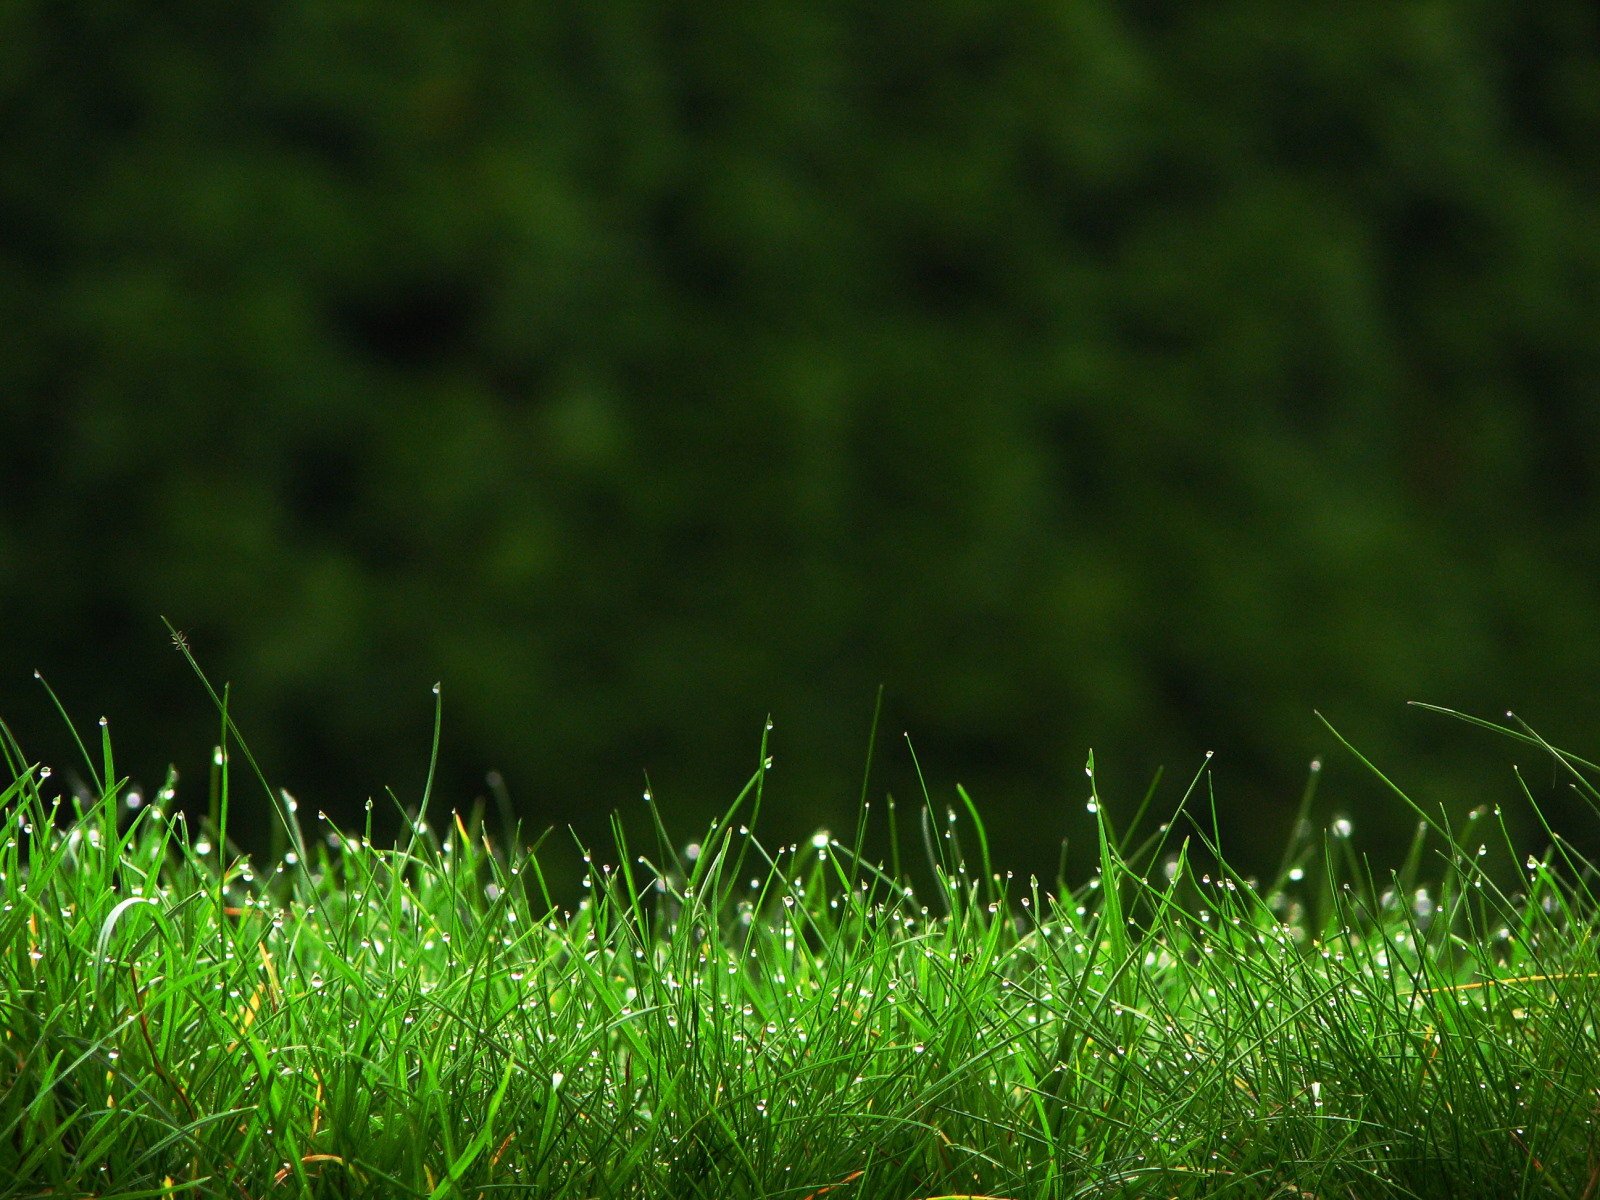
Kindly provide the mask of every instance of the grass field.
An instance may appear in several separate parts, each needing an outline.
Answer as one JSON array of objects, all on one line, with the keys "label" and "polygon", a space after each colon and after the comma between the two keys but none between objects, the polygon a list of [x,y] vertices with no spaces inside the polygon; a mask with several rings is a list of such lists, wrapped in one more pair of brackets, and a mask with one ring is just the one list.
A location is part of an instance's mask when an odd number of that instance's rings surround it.
[{"label": "grass field", "polygon": [[[1551,830],[1512,886],[1483,872],[1484,846],[1510,844],[1500,813],[1479,811],[1458,826],[1417,809],[1418,840],[1381,871],[1354,854],[1344,828],[1298,835],[1273,878],[1254,881],[1210,863],[1217,833],[1197,804],[1103,802],[1090,764],[1082,798],[1098,814],[1098,870],[1075,887],[1015,878],[990,861],[981,814],[963,792],[898,820],[882,862],[863,851],[892,819],[864,790],[857,829],[770,848],[755,832],[765,772],[691,845],[657,827],[649,847],[616,842],[585,854],[557,836],[531,847],[426,793],[401,845],[373,845],[370,829],[340,830],[268,789],[235,736],[217,753],[206,821],[173,818],[173,786],[139,797],[118,777],[109,735],[84,756],[94,795],[68,798],[5,730],[0,793],[0,1197],[784,1197],[796,1200],[924,1200],[935,1197],[1600,1197],[1595,871]],[[230,849],[229,811],[271,805],[285,848],[276,861],[251,862]],[[583,899],[553,899],[540,859],[583,853]],[[1552,750],[1591,800],[1587,763]],[[935,882],[916,891],[906,882],[913,851]]]}]

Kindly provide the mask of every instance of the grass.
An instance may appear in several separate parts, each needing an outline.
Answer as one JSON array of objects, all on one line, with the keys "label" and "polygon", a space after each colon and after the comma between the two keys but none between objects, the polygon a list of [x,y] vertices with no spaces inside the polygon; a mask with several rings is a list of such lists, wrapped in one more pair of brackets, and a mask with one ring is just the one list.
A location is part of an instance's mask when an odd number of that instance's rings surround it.
[{"label": "grass", "polygon": [[[1270,881],[1194,865],[1217,839],[1185,806],[1139,834],[1151,797],[1119,836],[1088,772],[1099,834],[1097,871],[1071,892],[994,870],[979,811],[967,797],[908,831],[934,872],[922,895],[905,883],[897,845],[884,866],[863,852],[875,814],[865,794],[855,835],[768,848],[753,831],[765,773],[687,850],[661,827],[644,853],[620,832],[605,855],[584,852],[583,898],[567,908],[552,898],[535,849],[459,813],[433,819],[427,793],[402,845],[301,818],[286,794],[265,792],[284,838],[278,861],[251,863],[226,838],[236,754],[254,767],[225,717],[204,822],[172,817],[173,781],[147,800],[128,791],[103,730],[88,796],[64,799],[1,725],[9,779],[0,795],[0,1196],[193,1197],[783,1197],[798,1200],[927,1200],[934,1197],[1600,1197],[1595,871],[1556,834],[1510,886],[1485,874],[1480,843],[1511,840],[1498,813],[1476,813],[1460,828],[1418,809],[1418,837],[1396,870],[1376,875],[1342,837],[1299,833]],[[1592,800],[1587,763],[1551,750]]]}]

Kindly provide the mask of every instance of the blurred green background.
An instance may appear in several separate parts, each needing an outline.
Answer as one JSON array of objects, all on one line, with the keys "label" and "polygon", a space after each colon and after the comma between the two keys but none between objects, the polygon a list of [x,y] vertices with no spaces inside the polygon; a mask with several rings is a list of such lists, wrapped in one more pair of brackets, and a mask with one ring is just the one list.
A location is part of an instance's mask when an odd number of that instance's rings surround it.
[{"label": "blurred green background", "polygon": [[442,798],[467,805],[496,769],[532,827],[571,822],[597,842],[613,807],[643,830],[642,773],[685,840],[745,782],[769,711],[775,759],[762,824],[774,838],[852,829],[876,691],[886,696],[872,795],[918,796],[902,734],[909,730],[941,809],[962,781],[986,811],[1001,864],[1052,875],[1063,834],[1087,873],[1084,755],[1093,746],[1111,811],[1126,814],[1164,763],[1171,803],[1209,749],[1223,836],[1247,864],[1274,861],[1313,756],[1328,757],[1317,814],[1348,813],[1389,862],[1414,820],[1350,761],[1312,715],[1317,708],[1422,801],[1462,808],[1516,797],[1513,760],[1569,827],[1585,813],[1535,753],[1403,704],[1418,698],[1493,716],[1511,708],[1578,754],[1600,748],[1600,22],[1591,3],[963,2],[669,4],[191,3],[16,0],[0,9],[0,447],[0,711],[33,755],[68,765],[66,735],[30,674],[40,667],[84,725],[109,715],[123,766],[152,789],[172,760],[199,806],[217,720],[158,619],[181,626],[213,679],[235,681],[235,714],[274,782],[349,825],[386,785],[414,805],[425,774],[435,679],[445,684]]}]

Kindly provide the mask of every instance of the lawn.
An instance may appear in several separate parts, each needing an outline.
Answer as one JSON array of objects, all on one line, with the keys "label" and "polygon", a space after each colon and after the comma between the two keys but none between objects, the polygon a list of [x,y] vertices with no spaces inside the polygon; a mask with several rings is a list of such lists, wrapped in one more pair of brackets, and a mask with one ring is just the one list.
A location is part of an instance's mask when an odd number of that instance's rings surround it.
[{"label": "lawn", "polygon": [[[1101,798],[1091,756],[1081,798],[1097,815],[1097,869],[1077,884],[1016,878],[991,861],[980,810],[963,791],[898,814],[863,791],[857,828],[771,847],[757,833],[766,769],[690,844],[657,815],[648,847],[616,832],[604,849],[488,826],[427,789],[398,844],[375,845],[371,828],[341,829],[269,788],[226,717],[204,821],[175,814],[174,781],[144,797],[119,778],[108,731],[83,756],[90,794],[68,795],[4,728],[0,800],[0,1196],[167,1197],[781,1197],[799,1200],[930,1200],[935,1197],[1600,1197],[1595,871],[1552,829],[1541,846],[1515,848],[1521,878],[1496,881],[1481,864],[1511,847],[1502,813],[1479,810],[1458,824],[1416,807],[1417,840],[1381,871],[1354,852],[1343,824],[1319,833],[1303,820],[1272,879],[1248,879],[1218,862],[1202,767],[1181,800]],[[284,848],[274,861],[250,861],[228,839],[230,808],[271,809]],[[558,900],[540,863],[582,855],[582,899]],[[1590,764],[1546,747],[1591,801]]]}]

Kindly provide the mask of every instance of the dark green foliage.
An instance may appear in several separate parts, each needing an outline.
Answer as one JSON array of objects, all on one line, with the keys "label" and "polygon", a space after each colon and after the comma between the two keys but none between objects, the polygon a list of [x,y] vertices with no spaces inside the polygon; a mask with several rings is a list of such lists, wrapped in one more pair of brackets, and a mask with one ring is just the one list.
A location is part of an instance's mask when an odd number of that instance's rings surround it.
[{"label": "dark green foliage", "polygon": [[[167,4],[17,0],[1,14],[0,448],[0,697],[13,715],[31,667],[47,664],[70,703],[106,710],[138,746],[171,745],[173,712],[193,713],[193,764],[203,763],[212,720],[156,622],[169,615],[216,674],[250,681],[236,702],[275,778],[343,815],[388,782],[425,721],[429,684],[447,684],[447,774],[470,790],[493,765],[533,821],[588,819],[634,796],[644,767],[680,811],[703,815],[731,788],[764,712],[778,716],[778,807],[846,819],[876,685],[888,686],[888,731],[908,729],[990,806],[998,850],[1015,861],[1081,823],[1077,769],[1089,744],[1125,791],[1214,747],[1235,817],[1276,810],[1297,794],[1305,761],[1328,746],[1310,708],[1346,715],[1370,752],[1453,803],[1482,799],[1483,762],[1435,758],[1436,726],[1387,706],[1410,696],[1489,713],[1515,707],[1568,743],[1596,742],[1600,422],[1600,25],[1587,4],[1046,4],[645,5]],[[1282,841],[1282,820],[1231,821],[1246,860]],[[886,753],[880,786],[910,791],[901,756]],[[1378,812],[1362,827],[1393,835],[1406,823]]]}]

